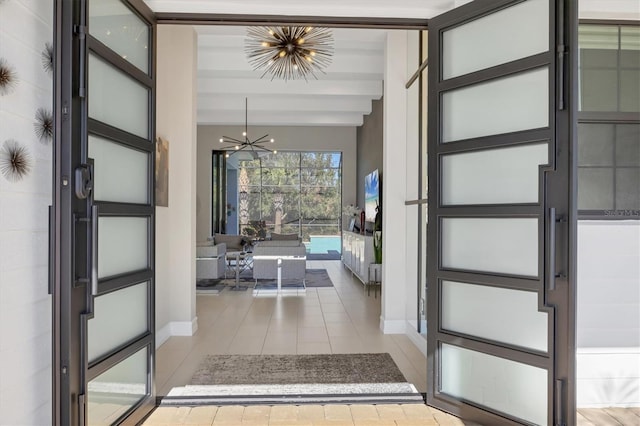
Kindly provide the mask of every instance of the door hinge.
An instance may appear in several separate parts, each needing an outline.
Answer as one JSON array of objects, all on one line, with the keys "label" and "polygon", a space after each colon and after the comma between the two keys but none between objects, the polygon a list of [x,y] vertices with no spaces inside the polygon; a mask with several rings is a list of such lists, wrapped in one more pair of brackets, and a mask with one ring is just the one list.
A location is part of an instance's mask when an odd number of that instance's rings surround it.
[{"label": "door hinge", "polygon": [[88,28],[84,25],[74,25],[73,29],[74,35],[76,35],[81,39],[86,37],[87,29]]},{"label": "door hinge", "polygon": [[564,399],[564,381],[560,379],[555,380],[554,398],[554,426],[566,426],[566,421],[564,417],[563,403]]}]

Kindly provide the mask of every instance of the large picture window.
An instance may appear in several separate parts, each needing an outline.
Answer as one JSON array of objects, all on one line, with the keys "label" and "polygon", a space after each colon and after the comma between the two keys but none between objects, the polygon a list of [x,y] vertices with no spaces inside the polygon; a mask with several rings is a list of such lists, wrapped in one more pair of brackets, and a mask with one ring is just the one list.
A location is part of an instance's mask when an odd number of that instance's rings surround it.
[{"label": "large picture window", "polygon": [[631,25],[580,24],[579,41],[580,55],[579,59],[580,87],[578,126],[578,207],[581,218],[600,218],[640,217],[640,25]]},{"label": "large picture window", "polygon": [[312,253],[318,249],[320,253],[335,252],[340,253],[342,164],[341,160],[342,156],[340,152],[279,152],[255,159],[238,161],[238,205],[239,227],[241,235],[262,236],[270,232],[299,234]]}]

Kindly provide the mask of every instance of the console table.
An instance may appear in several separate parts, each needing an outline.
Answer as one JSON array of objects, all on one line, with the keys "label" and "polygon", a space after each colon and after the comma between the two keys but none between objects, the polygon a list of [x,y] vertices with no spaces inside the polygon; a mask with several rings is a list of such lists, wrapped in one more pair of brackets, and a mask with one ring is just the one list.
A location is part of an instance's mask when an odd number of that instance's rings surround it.
[{"label": "console table", "polygon": [[369,265],[374,262],[373,236],[359,234],[347,231],[343,231],[342,240],[342,263],[366,286],[369,281]]}]

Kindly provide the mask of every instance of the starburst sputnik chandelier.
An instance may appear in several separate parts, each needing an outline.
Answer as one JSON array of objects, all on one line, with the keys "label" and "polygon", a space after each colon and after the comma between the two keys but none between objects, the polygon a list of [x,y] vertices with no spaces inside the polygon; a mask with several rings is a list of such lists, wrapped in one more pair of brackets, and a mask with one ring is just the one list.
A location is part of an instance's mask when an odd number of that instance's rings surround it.
[{"label": "starburst sputnik chandelier", "polygon": [[319,71],[324,73],[323,69],[330,65],[333,52],[333,40],[332,31],[327,28],[305,27],[248,27],[245,49],[249,61],[255,70],[263,70],[261,78],[268,74],[271,75],[271,80],[277,77],[285,80],[306,79],[311,76],[317,79],[315,72]]},{"label": "starburst sputnik chandelier", "polygon": [[226,152],[225,157],[228,158],[232,155],[238,152],[245,151],[250,153],[254,159],[258,159],[258,151],[267,152],[277,154],[277,150],[272,150],[264,146],[265,143],[275,143],[275,139],[269,137],[268,133],[259,138],[252,141],[248,135],[248,99],[245,97],[245,127],[243,133],[242,131],[243,140],[227,136],[223,136],[218,140],[222,144],[229,144],[234,146],[232,147],[228,146],[221,149]]}]

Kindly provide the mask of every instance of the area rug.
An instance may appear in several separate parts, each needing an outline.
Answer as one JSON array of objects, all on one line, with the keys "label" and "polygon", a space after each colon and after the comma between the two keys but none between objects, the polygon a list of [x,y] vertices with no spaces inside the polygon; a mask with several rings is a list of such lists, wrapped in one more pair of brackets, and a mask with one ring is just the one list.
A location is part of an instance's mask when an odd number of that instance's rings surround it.
[{"label": "area rug", "polygon": [[[235,277],[224,279],[216,279],[198,280],[196,284],[196,289],[198,294],[218,294],[227,287],[231,287],[235,285]],[[333,284],[326,270],[327,269],[306,269],[305,278],[306,288],[333,287]],[[239,282],[245,284],[250,284],[255,282],[252,276],[252,271],[246,271],[239,275]],[[266,289],[277,288],[277,284],[275,280],[259,280],[257,286],[261,289]],[[298,280],[290,280],[286,279],[282,281],[282,288],[302,288],[302,283]]]},{"label": "area rug", "polygon": [[401,383],[407,381],[391,357],[388,353],[374,353],[372,354],[329,354],[307,355],[208,355],[198,368],[191,380],[191,385],[233,385],[312,384]]},{"label": "area rug", "polygon": [[317,287],[333,287],[333,284],[326,270],[327,269],[306,269],[305,278],[306,287],[310,288]]},{"label": "area rug", "polygon": [[204,294],[217,295],[225,289],[226,285],[223,280],[217,279],[200,279],[202,280],[197,280],[196,285],[196,294]]},{"label": "area rug", "polygon": [[324,253],[307,253],[307,260],[340,260],[341,258],[341,253],[335,250],[330,250]]}]

